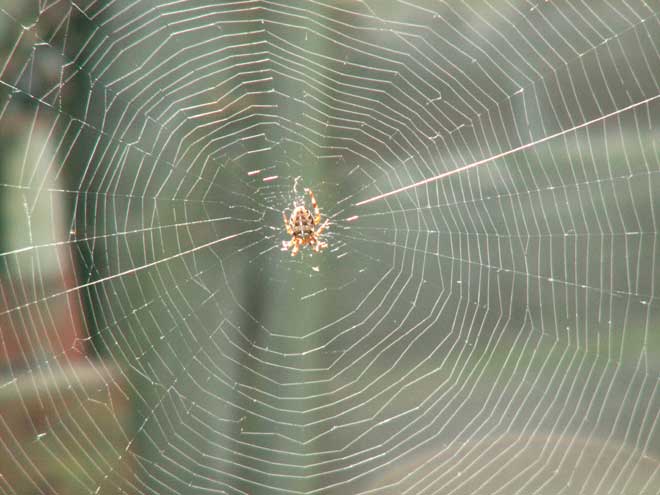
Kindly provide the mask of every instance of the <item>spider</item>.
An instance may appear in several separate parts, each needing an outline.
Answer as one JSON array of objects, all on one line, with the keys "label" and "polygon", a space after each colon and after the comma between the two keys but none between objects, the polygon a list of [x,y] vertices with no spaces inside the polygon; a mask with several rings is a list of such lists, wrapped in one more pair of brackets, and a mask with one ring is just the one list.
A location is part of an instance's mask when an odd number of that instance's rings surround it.
[{"label": "spider", "polygon": [[282,213],[285,226],[288,234],[293,237],[287,242],[283,241],[282,250],[286,251],[293,246],[290,256],[295,256],[302,246],[309,244],[316,253],[327,247],[327,243],[321,241],[319,237],[328,224],[328,218],[316,231],[315,229],[321,221],[321,215],[314,195],[310,188],[304,190],[309,194],[313,209],[313,214],[304,204],[296,205],[288,220],[284,211]]}]

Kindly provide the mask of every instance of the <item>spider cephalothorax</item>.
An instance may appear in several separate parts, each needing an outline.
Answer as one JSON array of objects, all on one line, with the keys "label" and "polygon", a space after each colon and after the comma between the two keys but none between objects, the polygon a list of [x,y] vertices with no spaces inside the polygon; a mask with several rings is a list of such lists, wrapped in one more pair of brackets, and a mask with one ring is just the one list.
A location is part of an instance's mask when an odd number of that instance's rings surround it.
[{"label": "spider cephalothorax", "polygon": [[321,241],[319,237],[328,224],[328,219],[319,227],[321,220],[319,208],[313,193],[310,189],[304,189],[309,195],[312,203],[313,213],[303,204],[296,205],[289,218],[282,212],[284,223],[288,234],[292,236],[288,242],[283,242],[283,250],[287,250],[293,247],[290,255],[294,256],[297,254],[301,247],[307,244],[311,245],[314,251],[317,252],[327,247],[327,243]]}]

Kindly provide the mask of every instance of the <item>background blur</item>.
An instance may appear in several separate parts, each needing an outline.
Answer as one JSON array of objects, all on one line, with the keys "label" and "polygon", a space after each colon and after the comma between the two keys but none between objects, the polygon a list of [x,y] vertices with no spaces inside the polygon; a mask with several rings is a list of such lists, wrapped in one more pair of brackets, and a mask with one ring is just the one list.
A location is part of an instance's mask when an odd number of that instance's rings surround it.
[{"label": "background blur", "polygon": [[[310,1],[0,1],[0,494],[382,493],[660,494],[660,246],[660,117],[660,5],[641,2],[564,2]],[[295,258],[280,248],[288,239],[281,215],[308,201],[303,189],[312,188],[328,226],[322,237],[329,247],[318,255],[305,246]],[[379,195],[432,178],[439,178],[379,199]]]}]

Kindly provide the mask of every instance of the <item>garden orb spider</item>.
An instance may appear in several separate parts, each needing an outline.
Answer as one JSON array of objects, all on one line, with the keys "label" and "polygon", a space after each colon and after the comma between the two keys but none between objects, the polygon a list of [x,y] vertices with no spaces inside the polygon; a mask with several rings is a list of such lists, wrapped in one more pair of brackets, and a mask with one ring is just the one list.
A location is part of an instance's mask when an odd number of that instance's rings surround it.
[{"label": "garden orb spider", "polygon": [[319,236],[328,225],[329,218],[319,227],[318,226],[321,222],[321,216],[319,208],[314,195],[311,189],[305,188],[305,192],[309,194],[313,209],[313,213],[303,204],[296,205],[288,220],[284,210],[282,213],[284,223],[288,234],[292,236],[289,241],[283,241],[282,250],[287,251],[292,247],[291,256],[295,256],[302,246],[309,244],[316,253],[327,247],[327,243],[321,241]]}]

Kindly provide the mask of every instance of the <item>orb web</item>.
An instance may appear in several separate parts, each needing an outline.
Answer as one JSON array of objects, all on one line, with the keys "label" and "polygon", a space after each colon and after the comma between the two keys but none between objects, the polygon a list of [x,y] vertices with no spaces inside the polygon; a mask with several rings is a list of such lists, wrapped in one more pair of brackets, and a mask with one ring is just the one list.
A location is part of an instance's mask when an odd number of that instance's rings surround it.
[{"label": "orb web", "polygon": [[[658,216],[659,208],[660,23],[655,2],[607,2],[265,1],[8,1],[1,4],[0,124],[4,162],[0,176],[0,486],[5,493],[208,493],[587,494],[660,492],[660,344]],[[281,247],[290,240],[281,215],[309,202],[304,188],[314,191],[326,229],[321,235],[328,247],[318,254],[305,245],[295,257]]]}]

